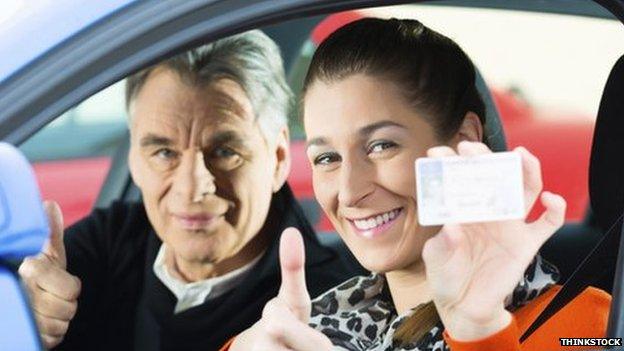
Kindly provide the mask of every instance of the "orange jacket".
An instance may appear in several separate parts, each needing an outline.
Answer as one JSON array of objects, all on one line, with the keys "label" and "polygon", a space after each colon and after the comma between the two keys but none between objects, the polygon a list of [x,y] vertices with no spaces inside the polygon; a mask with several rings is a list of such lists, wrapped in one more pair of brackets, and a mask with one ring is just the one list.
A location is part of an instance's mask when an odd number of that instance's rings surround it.
[{"label": "orange jacket", "polygon": [[564,351],[596,349],[601,347],[561,346],[559,338],[596,338],[605,336],[611,299],[610,295],[603,291],[595,288],[588,288],[559,311],[530,336],[524,343],[519,344],[519,338],[554,297],[561,287],[555,286],[513,313],[513,319],[509,326],[495,334],[480,340],[465,342],[456,341],[445,332],[444,337],[452,351],[542,351]]},{"label": "orange jacket", "polygon": [[[444,337],[452,351],[566,351],[595,349],[598,347],[561,346],[558,338],[596,338],[605,336],[611,299],[610,295],[601,290],[591,287],[587,289],[554,315],[527,339],[524,343],[520,344],[518,339],[554,297],[561,287],[555,286],[513,313],[512,322],[504,329],[495,334],[479,340],[467,342],[456,341],[444,331]],[[219,351],[227,351],[233,340],[232,338]]]}]

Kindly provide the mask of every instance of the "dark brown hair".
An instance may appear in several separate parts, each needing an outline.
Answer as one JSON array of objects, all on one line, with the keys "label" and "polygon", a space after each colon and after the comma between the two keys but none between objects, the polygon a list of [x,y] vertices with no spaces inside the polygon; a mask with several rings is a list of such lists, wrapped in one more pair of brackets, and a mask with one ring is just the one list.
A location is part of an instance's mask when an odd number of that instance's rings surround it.
[{"label": "dark brown hair", "polygon": [[392,19],[364,18],[341,27],[320,44],[313,57],[303,84],[303,97],[312,83],[317,80],[329,83],[340,80],[356,74],[366,74],[380,79],[389,80],[398,85],[407,101],[431,123],[440,141],[446,141],[456,133],[460,126],[466,113],[470,111],[478,115],[482,124],[485,124],[485,105],[475,86],[475,69],[473,63],[458,45],[450,39],[428,28],[418,21],[405,19]]},{"label": "dark brown hair", "polygon": [[[456,134],[467,112],[472,112],[479,116],[481,123],[485,125],[485,105],[475,85],[475,68],[471,60],[454,41],[428,28],[417,20],[365,18],[346,25],[334,32],[319,46],[314,55],[304,82],[302,95],[304,99],[307,89],[317,80],[329,83],[341,80],[356,74],[363,74],[395,83],[404,94],[404,99],[430,123],[435,131],[437,139],[443,142],[447,141]],[[395,333],[395,339],[403,345],[419,340],[438,323],[439,317],[432,301],[416,307],[412,316],[405,321]]]}]

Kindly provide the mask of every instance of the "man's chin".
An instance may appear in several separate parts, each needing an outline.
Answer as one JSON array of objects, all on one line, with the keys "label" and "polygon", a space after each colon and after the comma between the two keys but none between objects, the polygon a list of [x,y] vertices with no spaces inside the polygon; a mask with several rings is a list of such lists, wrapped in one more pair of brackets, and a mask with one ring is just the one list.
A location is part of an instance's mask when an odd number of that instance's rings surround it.
[{"label": "man's chin", "polygon": [[219,242],[215,242],[212,240],[194,240],[196,241],[179,243],[181,245],[173,245],[173,253],[180,259],[182,259],[188,262],[193,262],[199,264],[215,264],[235,255],[236,255],[234,244],[226,245],[222,245],[225,243]]},{"label": "man's chin", "polygon": [[176,258],[191,262],[211,262],[218,252],[218,246],[214,239],[210,237],[203,237],[200,235],[183,232],[176,233],[176,241],[169,240],[165,240],[167,248]]}]

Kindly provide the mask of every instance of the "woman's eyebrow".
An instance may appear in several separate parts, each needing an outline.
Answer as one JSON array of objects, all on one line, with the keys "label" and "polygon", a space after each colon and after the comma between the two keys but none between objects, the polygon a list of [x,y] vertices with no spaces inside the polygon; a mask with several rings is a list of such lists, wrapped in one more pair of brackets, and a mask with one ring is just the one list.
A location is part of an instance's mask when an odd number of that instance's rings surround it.
[{"label": "woman's eyebrow", "polygon": [[389,120],[385,120],[377,122],[376,122],[372,124],[362,127],[358,130],[358,134],[363,138],[366,138],[379,129],[387,127],[398,127],[403,129],[407,129],[405,126],[399,123]]},{"label": "woman's eyebrow", "polygon": [[[360,128],[358,132],[361,138],[366,138],[379,129],[387,127],[398,127],[404,129],[408,129],[404,125],[390,120],[385,120],[370,124]],[[312,146],[322,146],[328,144],[327,139],[323,137],[316,137],[311,139],[306,142],[306,149]]]},{"label": "woman's eyebrow", "polygon": [[306,151],[309,147],[314,146],[322,146],[327,144],[327,140],[323,137],[316,137],[306,141]]}]

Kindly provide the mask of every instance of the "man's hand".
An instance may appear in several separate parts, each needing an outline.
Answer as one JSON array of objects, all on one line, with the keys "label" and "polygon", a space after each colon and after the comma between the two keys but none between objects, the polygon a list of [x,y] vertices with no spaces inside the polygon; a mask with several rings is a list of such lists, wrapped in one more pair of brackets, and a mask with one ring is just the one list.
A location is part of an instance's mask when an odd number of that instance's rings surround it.
[{"label": "man's hand", "polygon": [[54,202],[44,202],[45,208],[48,218],[51,232],[50,237],[43,250],[38,256],[26,258],[19,268],[19,273],[26,286],[43,343],[46,348],[51,348],[59,344],[63,339],[67,331],[70,322],[77,310],[77,299],[81,290],[81,283],[79,279],[66,271],[66,256],[63,241],[63,219],[59,206]]},{"label": "man's hand", "polygon": [[311,308],[311,301],[306,287],[304,266],[305,260],[304,244],[301,235],[296,229],[288,228],[283,232],[280,242],[280,262],[282,277],[282,282],[278,296],[267,303],[263,311],[262,319],[255,324],[249,329],[237,336],[230,349],[232,351],[259,351],[280,350],[315,351],[332,350],[332,344],[328,338],[308,325]]},{"label": "man's hand", "polygon": [[[548,192],[542,193],[542,181],[539,160],[523,148],[516,148],[522,157],[525,204],[527,214],[539,197],[546,210],[536,222],[528,223],[523,220],[513,220],[463,224],[445,225],[437,235],[427,241],[423,250],[423,254],[428,282],[432,290],[434,303],[443,322],[450,335],[457,340],[468,341],[490,336],[510,324],[511,314],[505,310],[504,298],[511,293],[543,243],[563,224],[566,204],[562,197]],[[491,152],[484,144],[463,142],[458,145],[458,154],[462,156],[478,155]],[[428,151],[429,157],[440,157],[456,155],[455,151],[448,147],[436,147]]]}]

